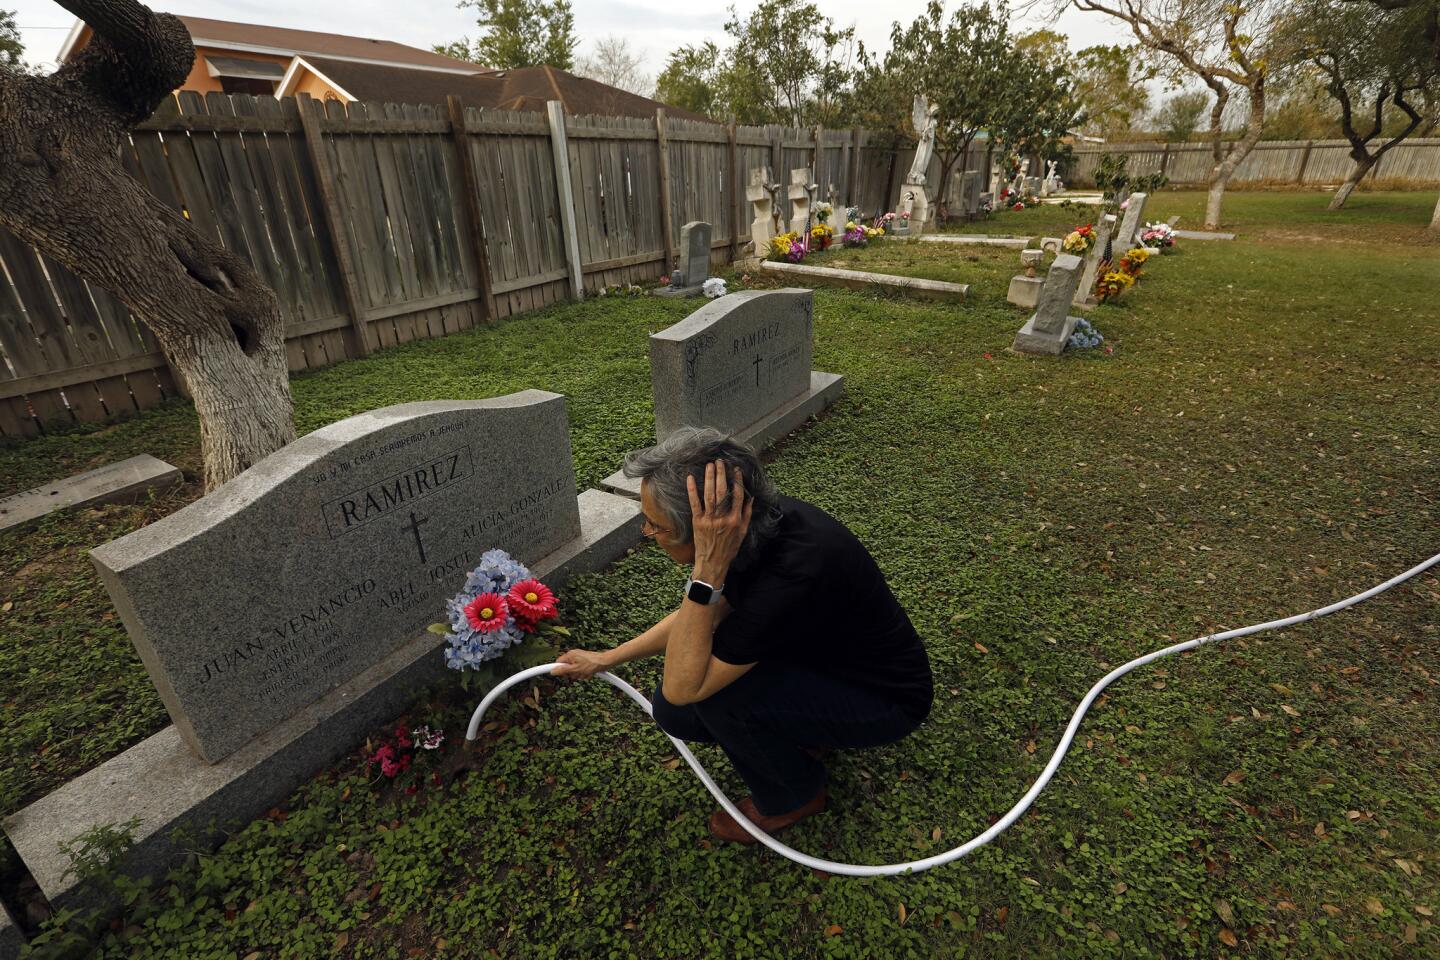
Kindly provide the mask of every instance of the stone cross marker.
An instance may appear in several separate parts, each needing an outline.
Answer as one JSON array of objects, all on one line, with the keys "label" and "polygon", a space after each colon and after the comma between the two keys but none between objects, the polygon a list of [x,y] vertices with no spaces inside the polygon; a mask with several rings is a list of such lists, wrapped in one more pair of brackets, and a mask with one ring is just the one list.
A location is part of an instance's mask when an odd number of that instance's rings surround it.
[{"label": "stone cross marker", "polygon": [[1067,315],[1082,273],[1082,263],[1079,257],[1061,252],[1051,264],[1039,294],[1035,313],[1017,333],[1012,348],[1018,352],[1057,355],[1062,352],[1079,318]]},{"label": "stone cross marker", "polygon": [[750,170],[750,180],[746,195],[747,200],[751,203],[753,211],[751,230],[754,257],[764,258],[769,254],[772,241],[775,235],[774,226],[773,191],[777,185],[770,184],[770,172],[768,167],[761,167]]},{"label": "stone cross marker", "polygon": [[809,188],[811,172],[808,168],[791,169],[788,196],[790,207],[789,231],[799,234],[803,239],[809,225],[811,205],[811,194]]},{"label": "stone cross marker", "polygon": [[[843,392],[843,377],[811,370],[813,350],[813,294],[811,290],[785,289],[773,291],[743,291],[712,300],[682,321],[650,337],[651,374],[657,439],[663,439],[683,426],[712,426],[760,447],[795,428],[809,416],[834,402]],[[638,496],[639,483],[616,473],[601,484],[619,493]]]},{"label": "stone cross marker", "polygon": [[1105,214],[1096,229],[1096,242],[1086,255],[1084,262],[1084,269],[1074,293],[1073,303],[1078,306],[1090,306],[1096,303],[1094,292],[1100,268],[1105,257],[1105,253],[1115,226],[1115,217],[1110,214]]},{"label": "stone cross marker", "polygon": [[1144,223],[1143,215],[1148,197],[1145,192],[1137,192],[1130,195],[1127,208],[1120,222],[1120,226],[1114,241],[1117,248],[1115,255],[1117,259],[1136,244],[1136,239]]},{"label": "stone cross marker", "polygon": [[672,273],[670,287],[656,291],[657,295],[673,297],[699,296],[709,275],[712,229],[712,225],[702,221],[692,221],[683,225],[680,239],[681,259],[679,268]]},{"label": "stone cross marker", "polygon": [[91,551],[93,561],[184,742],[213,764],[422,634],[428,624],[443,620],[443,601],[457,592],[483,552],[496,546],[531,564],[582,534],[563,396],[532,390],[487,400],[418,402],[383,408],[333,423],[292,443],[202,499],[134,533]]}]

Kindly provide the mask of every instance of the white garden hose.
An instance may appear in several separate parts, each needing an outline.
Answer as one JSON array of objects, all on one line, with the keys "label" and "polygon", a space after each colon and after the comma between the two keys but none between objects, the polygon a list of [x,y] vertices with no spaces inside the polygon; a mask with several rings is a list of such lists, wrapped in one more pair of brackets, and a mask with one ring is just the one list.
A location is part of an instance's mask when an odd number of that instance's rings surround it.
[{"label": "white garden hose", "polygon": [[[1029,807],[1055,774],[1093,700],[1113,681],[1139,667],[1156,660],[1207,644],[1307,622],[1355,605],[1412,578],[1440,563],[1439,553],[1394,578],[1350,598],[1316,610],[1278,620],[1204,636],[1143,655],[1109,672],[1090,689],[1076,710],[1047,765],[1031,788],[1006,814],[986,830],[958,847],[923,859],[895,864],[867,865],[846,864],[810,856],[775,840],[748,820],[722,792],[681,739],[669,737],[681,755],[726,812],[752,836],[778,854],[803,865],[830,873],[851,876],[878,876],[917,872],[957,860],[985,845],[1011,826]],[[475,741],[485,712],[494,701],[509,688],[537,676],[552,673],[558,662],[529,668],[506,679],[489,692],[474,711],[466,733],[467,741]],[[597,675],[621,690],[650,714],[652,704],[630,684],[607,671]]]}]

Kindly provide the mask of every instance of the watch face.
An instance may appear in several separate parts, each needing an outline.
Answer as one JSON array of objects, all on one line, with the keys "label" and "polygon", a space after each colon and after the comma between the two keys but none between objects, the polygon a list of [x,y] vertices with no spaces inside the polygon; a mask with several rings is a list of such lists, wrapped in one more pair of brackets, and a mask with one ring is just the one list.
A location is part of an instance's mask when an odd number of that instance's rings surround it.
[{"label": "watch face", "polygon": [[699,582],[691,581],[688,588],[687,597],[698,604],[707,605],[710,601],[713,591],[709,585]]}]

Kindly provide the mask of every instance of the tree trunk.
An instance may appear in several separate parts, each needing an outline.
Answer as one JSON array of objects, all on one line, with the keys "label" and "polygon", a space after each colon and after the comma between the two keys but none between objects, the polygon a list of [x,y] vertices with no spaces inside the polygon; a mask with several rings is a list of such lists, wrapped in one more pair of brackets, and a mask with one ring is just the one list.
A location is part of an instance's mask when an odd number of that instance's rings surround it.
[{"label": "tree trunk", "polygon": [[1229,181],[1238,167],[1258,142],[1263,132],[1265,110],[1264,77],[1260,76],[1252,87],[1245,135],[1232,145],[1212,170],[1208,189],[1204,229],[1217,230],[1220,226],[1221,205]]},{"label": "tree trunk", "polygon": [[1429,228],[1431,231],[1440,232],[1440,201],[1437,201],[1437,204],[1435,208]]},{"label": "tree trunk", "polygon": [[161,202],[124,171],[118,160],[129,131],[184,79],[195,56],[188,34],[176,18],[153,13],[132,0],[65,3],[95,28],[94,38],[76,59],[48,77],[0,73],[0,224],[86,281],[108,290],[150,328],[191,394],[199,417],[206,487],[211,490],[295,438],[281,318],[275,296],[244,259],[199,234],[184,217]]},{"label": "tree trunk", "polygon": [[1373,167],[1378,158],[1367,157],[1363,160],[1356,160],[1349,175],[1339,188],[1326,209],[1332,211],[1340,210],[1363,178]]}]

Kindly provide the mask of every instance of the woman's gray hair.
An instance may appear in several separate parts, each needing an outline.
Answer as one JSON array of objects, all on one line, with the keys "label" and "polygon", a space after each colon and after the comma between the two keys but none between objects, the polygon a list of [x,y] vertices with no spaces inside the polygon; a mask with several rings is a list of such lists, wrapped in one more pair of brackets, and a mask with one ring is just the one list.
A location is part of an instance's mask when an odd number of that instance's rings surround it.
[{"label": "woman's gray hair", "polygon": [[[697,491],[703,495],[706,464],[722,460],[731,476],[736,467],[740,470],[745,490],[754,500],[750,525],[735,562],[736,569],[744,569],[755,559],[762,545],[775,536],[780,518],[779,494],[752,447],[713,428],[683,427],[652,447],[628,453],[621,468],[626,477],[650,481],[651,495],[679,543],[689,543],[694,533],[686,477],[695,477]],[[732,500],[728,495],[720,509],[728,509]]]}]

